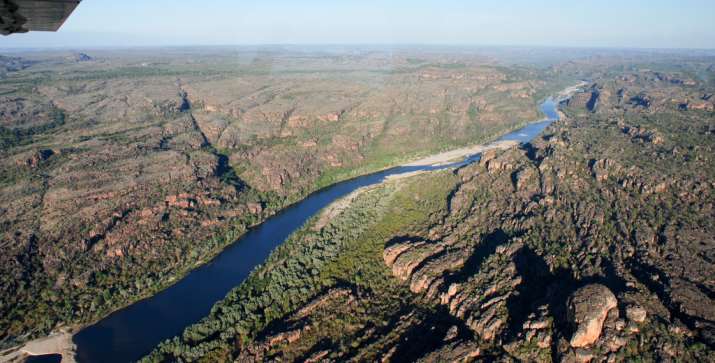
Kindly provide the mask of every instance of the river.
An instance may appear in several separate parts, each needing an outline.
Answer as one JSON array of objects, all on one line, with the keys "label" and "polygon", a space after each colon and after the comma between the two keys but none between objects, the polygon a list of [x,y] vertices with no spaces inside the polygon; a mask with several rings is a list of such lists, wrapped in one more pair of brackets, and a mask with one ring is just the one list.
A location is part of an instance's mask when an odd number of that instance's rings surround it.
[{"label": "river", "polygon": [[[427,171],[458,167],[479,160],[479,154],[467,156],[463,161],[446,164],[434,165],[400,166],[338,183],[310,195],[303,200],[283,210],[249,231],[208,263],[194,270],[177,283],[149,298],[137,302],[113,313],[98,322],[79,331],[72,339],[77,346],[77,361],[82,362],[128,362],[135,361],[147,354],[163,340],[181,334],[184,329],[207,315],[214,304],[225,297],[230,290],[243,282],[252,270],[266,259],[274,248],[284,242],[289,235],[304,225],[307,220],[334,201],[360,188],[383,182],[387,177],[419,171]],[[528,142],[542,132],[549,124],[558,119],[557,102],[549,98],[539,106],[546,116],[546,120],[530,123],[522,128],[502,136],[499,141]]]}]

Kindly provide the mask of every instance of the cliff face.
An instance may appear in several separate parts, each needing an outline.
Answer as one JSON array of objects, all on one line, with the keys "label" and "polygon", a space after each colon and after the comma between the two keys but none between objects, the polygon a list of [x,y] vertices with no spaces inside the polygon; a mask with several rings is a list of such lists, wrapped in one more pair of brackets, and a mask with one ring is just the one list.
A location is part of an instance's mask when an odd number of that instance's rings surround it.
[{"label": "cliff face", "polygon": [[681,86],[664,88],[656,81],[634,83],[608,80],[597,93],[602,101],[598,108],[591,107],[595,92],[593,87],[568,102],[564,110],[568,119],[555,123],[544,135],[529,145],[497,155],[485,155],[479,164],[458,170],[461,180],[451,193],[444,221],[422,233],[403,235],[388,241],[384,256],[395,277],[407,283],[411,291],[445,306],[451,315],[464,322],[478,339],[504,348],[503,353],[522,359],[619,360],[638,355],[661,359],[694,357],[715,347],[715,309],[712,304],[715,267],[710,259],[715,247],[713,224],[713,139],[710,131],[715,120],[711,114],[687,111],[661,98],[652,95],[648,107],[657,107],[657,113],[617,98],[619,93],[631,92],[684,97],[700,91]]},{"label": "cliff face", "polygon": [[[487,152],[478,163],[454,171],[418,176],[366,194],[327,225],[300,232],[244,284],[227,297],[204,321],[186,330],[182,337],[161,345],[147,360],[212,358],[248,360],[318,360],[447,361],[461,360],[590,361],[667,360],[708,361],[715,346],[715,308],[713,304],[715,235],[713,133],[715,119],[711,113],[679,107],[670,97],[687,98],[709,90],[707,84],[688,85],[639,74],[621,74],[603,79],[562,108],[566,118],[554,124],[532,143],[502,152]],[[299,275],[302,268],[317,278],[297,282],[286,276]],[[648,95],[649,105],[634,104],[627,94]],[[336,258],[309,252],[308,247],[323,250],[337,249]],[[598,105],[592,108],[589,101],[598,89]],[[355,217],[369,205],[369,218]],[[281,306],[264,320],[268,306]],[[364,204],[375,199],[383,204]],[[307,292],[305,285],[317,287]]]}]

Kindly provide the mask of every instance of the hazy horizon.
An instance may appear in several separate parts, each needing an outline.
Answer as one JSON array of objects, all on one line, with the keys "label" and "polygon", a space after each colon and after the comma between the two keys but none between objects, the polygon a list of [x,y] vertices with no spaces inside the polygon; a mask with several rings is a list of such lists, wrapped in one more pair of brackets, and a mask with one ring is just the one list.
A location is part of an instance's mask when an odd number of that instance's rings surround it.
[{"label": "hazy horizon", "polygon": [[196,2],[177,0],[137,1],[83,0],[58,33],[33,32],[0,38],[0,48],[64,48],[197,46],[316,45],[379,45],[472,46],[652,49],[715,49],[715,25],[707,1],[689,0],[675,4],[664,1],[644,1],[584,3],[552,0],[541,4],[521,0],[494,2],[481,1],[467,4],[454,0],[438,1],[395,1],[388,4],[376,0],[332,2],[321,0],[312,0],[298,4],[285,0],[270,0],[259,3],[241,4],[226,0],[206,1],[197,8]]}]

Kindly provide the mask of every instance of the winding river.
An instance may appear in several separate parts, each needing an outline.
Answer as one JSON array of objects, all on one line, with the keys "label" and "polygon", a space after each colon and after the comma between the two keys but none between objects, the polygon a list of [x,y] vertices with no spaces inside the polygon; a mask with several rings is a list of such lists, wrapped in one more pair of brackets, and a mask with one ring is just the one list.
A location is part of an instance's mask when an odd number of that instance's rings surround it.
[{"label": "winding river", "polygon": [[[275,247],[284,242],[289,235],[302,226],[307,220],[334,201],[360,188],[383,182],[386,177],[409,173],[458,167],[479,160],[479,153],[467,157],[461,161],[448,164],[419,166],[400,166],[338,183],[310,195],[300,202],[283,210],[249,231],[210,262],[191,272],[177,283],[149,298],[135,303],[78,332],[73,339],[77,347],[77,360],[81,362],[129,362],[134,361],[149,353],[157,344],[166,339],[181,334],[185,327],[198,321],[209,313],[212,306],[232,289],[242,283],[253,269],[264,261]],[[498,141],[529,142],[558,118],[557,102],[552,99],[548,99],[539,106],[547,118],[542,121],[530,123],[524,127],[503,136]]]}]

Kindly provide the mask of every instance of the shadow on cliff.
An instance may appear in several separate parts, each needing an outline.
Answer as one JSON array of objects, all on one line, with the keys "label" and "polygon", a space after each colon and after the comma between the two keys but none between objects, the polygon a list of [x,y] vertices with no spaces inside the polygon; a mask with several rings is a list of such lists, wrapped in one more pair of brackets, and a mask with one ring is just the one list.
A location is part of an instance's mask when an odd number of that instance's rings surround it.
[{"label": "shadow on cliff", "polygon": [[[631,274],[635,277],[652,293],[656,295],[670,313],[671,317],[678,320],[687,326],[691,330],[695,332],[698,340],[705,344],[711,349],[715,349],[715,322],[693,315],[686,313],[680,304],[673,299],[673,294],[670,276],[664,271],[638,258],[634,258],[627,261],[627,265]],[[701,291],[712,299],[712,293],[703,287]]]},{"label": "shadow on cliff", "polygon": [[[359,345],[348,349],[340,359],[347,361],[358,357],[361,352],[367,347],[381,351],[382,356],[394,347],[395,351],[391,353],[391,362],[414,362],[446,344],[457,341],[468,341],[474,338],[473,334],[463,322],[450,314],[444,306],[438,306],[433,309],[425,308],[406,301],[403,305],[389,317],[385,324],[377,324],[369,323],[362,328],[360,332],[351,333],[358,337],[364,334]],[[323,351],[333,351],[348,348],[344,346],[337,346],[342,342],[327,338],[323,338],[314,345],[296,361],[305,361],[317,353]],[[398,341],[393,345],[389,343],[383,346],[382,338],[394,333],[400,330]],[[446,339],[452,327],[457,327],[457,333]]]},{"label": "shadow on cliff", "polygon": [[424,312],[418,324],[413,325],[405,332],[401,336],[391,360],[393,362],[413,362],[449,343],[444,341],[450,328],[457,326],[457,335],[449,340],[449,342],[460,340],[470,340],[474,337],[471,332],[464,324],[464,322],[452,316],[444,306],[438,306],[434,311]]},{"label": "shadow on cliff", "polygon": [[567,302],[570,295],[578,289],[586,285],[596,283],[606,286],[617,296],[629,290],[624,279],[620,277],[612,263],[608,260],[601,260],[601,274],[582,278],[578,280],[574,278],[573,271],[566,269],[551,270],[543,257],[526,246],[516,252],[513,258],[517,272],[522,279],[522,283],[515,288],[515,292],[507,301],[507,307],[509,314],[509,321],[508,326],[502,337],[505,342],[511,342],[524,338],[519,335],[523,332],[523,326],[531,313],[538,313],[539,306],[546,306],[548,314],[553,318],[553,324],[551,352],[553,361],[560,361],[557,349],[559,337],[567,339],[574,333],[575,327],[567,320]]},{"label": "shadow on cliff", "polygon": [[496,252],[497,247],[505,243],[509,237],[502,229],[497,229],[482,237],[482,243],[479,243],[474,249],[469,257],[464,264],[462,268],[444,277],[444,282],[442,285],[441,292],[446,292],[450,285],[457,283],[462,283],[466,281],[471,277],[479,272],[479,268],[485,260]]}]

